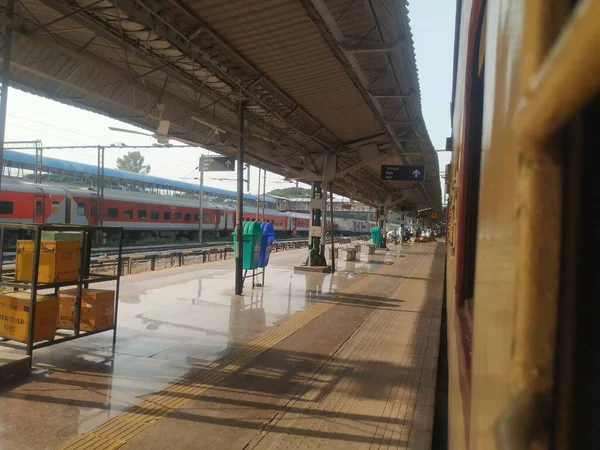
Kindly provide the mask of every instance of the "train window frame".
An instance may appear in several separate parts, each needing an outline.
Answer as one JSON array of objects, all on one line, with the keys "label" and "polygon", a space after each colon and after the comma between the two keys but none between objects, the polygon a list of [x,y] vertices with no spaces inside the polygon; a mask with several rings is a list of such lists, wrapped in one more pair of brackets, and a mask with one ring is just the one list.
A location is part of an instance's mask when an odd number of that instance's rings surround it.
[{"label": "train window frame", "polygon": [[137,216],[138,220],[147,220],[148,216],[148,213],[146,209],[138,209]]},{"label": "train window frame", "polygon": [[164,220],[171,220],[172,215],[171,212],[172,211],[163,211],[162,218]]},{"label": "train window frame", "polygon": [[119,217],[119,211],[118,207],[108,207],[107,210],[107,217],[111,219],[115,219]]},{"label": "train window frame", "polygon": [[86,215],[85,214],[86,206],[84,202],[77,202],[77,215],[82,216]]},{"label": "train window frame", "polygon": [[160,212],[158,211],[151,211],[151,220],[160,220]]},{"label": "train window frame", "polygon": [[133,219],[134,217],[134,210],[130,208],[125,208],[123,211],[123,218],[126,219]]},{"label": "train window frame", "polygon": [[195,222],[199,222],[200,216],[199,212],[198,214],[197,212],[194,216],[194,220]]},{"label": "train window frame", "polygon": [[184,221],[188,222],[191,221],[191,213],[185,213],[184,216]]},{"label": "train window frame", "polygon": [[36,200],[35,201],[35,207],[34,205],[35,210],[35,214],[36,216],[44,214],[43,213],[43,200],[38,199]]},{"label": "train window frame", "polygon": [[4,200],[0,201],[0,214],[5,215],[10,215],[14,214],[14,202],[10,201],[9,201]]},{"label": "train window frame", "polygon": [[174,215],[174,220],[180,220],[178,221],[182,220],[182,213],[180,212],[175,212]]}]

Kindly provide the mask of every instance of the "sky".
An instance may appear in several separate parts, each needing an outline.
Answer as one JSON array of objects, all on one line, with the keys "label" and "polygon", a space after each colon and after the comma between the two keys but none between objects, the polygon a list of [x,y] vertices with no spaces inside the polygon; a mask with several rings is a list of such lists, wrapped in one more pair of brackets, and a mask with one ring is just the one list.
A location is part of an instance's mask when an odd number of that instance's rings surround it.
[{"label": "sky", "polygon": [[[450,98],[451,94],[454,28],[454,0],[412,0],[408,6],[410,22],[413,35],[420,84],[423,114],[433,144],[436,149],[444,149],[446,137],[450,136]],[[9,92],[5,141],[28,141],[40,139],[44,146],[97,145],[107,145],[123,143],[130,145],[151,145],[155,143],[154,138],[122,133],[109,130],[109,126],[131,129],[136,128],[104,116],[69,106],[11,88]],[[182,181],[197,182],[198,156],[212,152],[197,148],[183,148],[171,149],[158,148],[140,150],[145,158],[145,163],[151,165],[151,174]],[[95,149],[72,149],[68,150],[46,150],[44,156],[53,157],[91,164],[97,164],[97,154]],[[235,172],[205,173],[205,185],[235,190]],[[267,191],[296,185],[275,174],[267,173]],[[105,154],[105,166],[115,168],[117,158],[127,153],[128,149],[107,148]],[[250,192],[256,193],[258,188],[258,169],[253,167],[251,171]],[[450,152],[438,153],[441,174],[450,160]]]}]

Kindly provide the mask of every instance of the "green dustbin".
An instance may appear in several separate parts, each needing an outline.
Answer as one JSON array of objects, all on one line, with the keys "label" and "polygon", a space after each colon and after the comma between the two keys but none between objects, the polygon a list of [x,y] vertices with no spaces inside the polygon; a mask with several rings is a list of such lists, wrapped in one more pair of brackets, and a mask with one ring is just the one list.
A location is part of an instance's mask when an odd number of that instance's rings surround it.
[{"label": "green dustbin", "polygon": [[380,228],[378,227],[372,227],[371,230],[371,234],[372,240],[374,245],[379,246],[380,244],[380,239],[381,235]]},{"label": "green dustbin", "polygon": [[[260,224],[259,222],[249,222],[245,222],[242,229],[243,237],[243,270],[250,270],[258,268],[258,263],[262,239],[263,235]],[[237,256],[237,227],[234,231],[234,240],[235,256]]]}]

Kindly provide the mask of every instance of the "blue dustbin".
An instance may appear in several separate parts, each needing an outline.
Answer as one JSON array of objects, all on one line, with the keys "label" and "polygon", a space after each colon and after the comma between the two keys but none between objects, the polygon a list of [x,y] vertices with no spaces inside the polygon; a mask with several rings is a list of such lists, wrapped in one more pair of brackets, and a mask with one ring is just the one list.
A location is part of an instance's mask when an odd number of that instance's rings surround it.
[{"label": "blue dustbin", "polygon": [[258,267],[264,268],[268,265],[271,249],[273,244],[275,240],[275,235],[272,223],[263,222],[260,224],[263,234],[259,256],[258,263]]}]

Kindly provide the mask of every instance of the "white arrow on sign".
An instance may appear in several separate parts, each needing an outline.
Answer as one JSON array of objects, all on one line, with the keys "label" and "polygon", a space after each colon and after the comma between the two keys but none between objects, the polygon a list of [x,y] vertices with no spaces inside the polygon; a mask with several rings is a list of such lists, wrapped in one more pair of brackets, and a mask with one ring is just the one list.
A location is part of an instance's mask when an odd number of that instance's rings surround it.
[{"label": "white arrow on sign", "polygon": [[230,167],[232,163],[230,162],[232,161],[228,160],[225,162],[225,166],[228,168]]},{"label": "white arrow on sign", "polygon": [[416,179],[417,178],[418,178],[420,174],[420,171],[417,169],[415,169],[412,173]]}]

